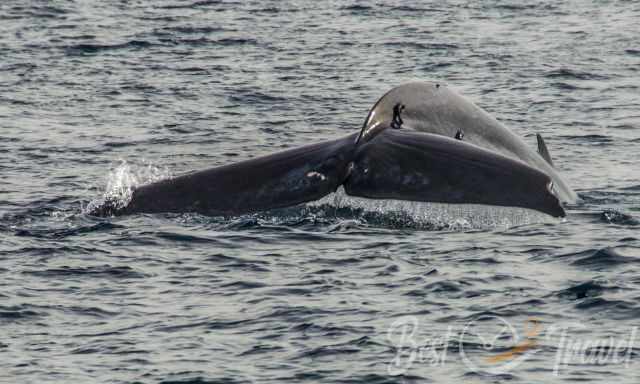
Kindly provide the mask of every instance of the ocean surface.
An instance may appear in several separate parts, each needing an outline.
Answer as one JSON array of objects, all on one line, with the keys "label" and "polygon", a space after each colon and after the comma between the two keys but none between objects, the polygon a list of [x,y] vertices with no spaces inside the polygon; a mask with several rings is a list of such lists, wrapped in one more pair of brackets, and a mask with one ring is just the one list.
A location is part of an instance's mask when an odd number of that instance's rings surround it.
[{"label": "ocean surface", "polygon": [[[640,176],[640,2],[620,0],[544,0],[339,2],[289,1],[144,0],[126,1],[2,0],[0,8],[0,383],[470,383],[595,382],[638,383],[640,378]],[[86,214],[87,208],[109,197],[125,195],[133,186],[190,171],[225,164],[356,132],[376,99],[395,85],[417,79],[444,81],[479,104],[534,146],[536,132],[544,136],[557,168],[583,199],[561,220],[521,209],[436,205],[351,199],[340,192],[307,206],[238,217],[165,214],[99,218]]]}]

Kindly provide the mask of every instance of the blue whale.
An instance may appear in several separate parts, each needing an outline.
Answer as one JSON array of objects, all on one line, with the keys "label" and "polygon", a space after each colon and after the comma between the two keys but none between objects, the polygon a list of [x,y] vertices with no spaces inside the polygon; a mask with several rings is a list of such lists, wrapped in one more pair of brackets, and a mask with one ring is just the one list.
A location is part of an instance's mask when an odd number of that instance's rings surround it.
[{"label": "blue whale", "polygon": [[555,170],[543,139],[538,135],[538,152],[527,146],[523,140],[476,105],[443,83],[427,82],[412,82],[393,88],[377,101],[368,114],[360,131],[344,137],[287,150],[262,157],[191,173],[141,186],[134,190],[130,201],[123,206],[117,206],[108,201],[91,213],[99,215],[172,212],[195,212],[207,215],[238,215],[291,206],[319,199],[342,186],[348,195],[377,199],[389,199],[460,204],[479,204],[530,208],[559,218],[565,215],[562,203],[574,203],[578,197]]}]

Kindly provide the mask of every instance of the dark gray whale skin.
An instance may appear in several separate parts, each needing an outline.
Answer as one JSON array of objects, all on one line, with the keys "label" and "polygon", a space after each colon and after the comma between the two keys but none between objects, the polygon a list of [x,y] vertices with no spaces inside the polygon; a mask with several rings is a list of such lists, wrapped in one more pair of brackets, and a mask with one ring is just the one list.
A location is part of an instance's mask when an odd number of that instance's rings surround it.
[{"label": "dark gray whale skin", "polygon": [[234,215],[290,206],[318,199],[336,190],[346,177],[355,146],[356,133],[341,139],[328,141],[292,149],[262,157],[192,173],[142,186],[135,190],[130,203],[123,209],[115,213],[124,214],[143,212],[151,213],[168,212],[197,212],[209,215]]},{"label": "dark gray whale skin", "polygon": [[479,204],[531,208],[559,218],[566,215],[558,199],[550,190],[551,180],[549,176],[530,166],[497,153],[487,151],[477,146],[439,135],[423,134],[400,130],[385,130],[357,150],[351,175],[344,185],[347,194],[376,199],[395,199],[460,204]]},{"label": "dark gray whale skin", "polygon": [[[512,143],[526,155],[532,155],[522,148],[515,135],[478,112],[487,114],[461,96],[424,98],[425,87],[440,90],[441,86],[434,83],[410,83],[393,89],[380,99],[370,112],[361,131],[342,138],[304,146],[257,158],[188,174],[138,187],[133,192],[131,200],[124,208],[117,208],[108,202],[92,211],[97,215],[174,212],[178,213],[195,212],[207,215],[238,215],[291,206],[319,199],[343,186],[347,194],[360,197],[460,204],[480,204],[529,208],[557,217],[566,215],[554,188],[556,174],[550,175],[547,168],[537,166],[537,160],[529,162],[505,149],[503,142]],[[392,108],[400,103],[406,106],[402,115],[403,125],[393,124]],[[465,140],[457,140],[450,134],[457,124],[465,129]],[[570,199],[572,191],[561,184],[563,196]],[[472,124],[480,116],[479,124]],[[503,140],[493,140],[494,136]]]},{"label": "dark gray whale skin", "polygon": [[254,159],[176,177],[142,186],[134,191],[131,201],[125,208],[108,212],[104,206],[101,214],[119,214],[177,212],[196,212],[208,215],[237,215],[294,205],[319,199],[343,185],[347,194],[369,198],[452,203],[468,203],[531,208],[559,218],[565,214],[557,198],[549,190],[550,178],[545,174],[525,164],[467,143],[437,135],[398,130],[385,130],[366,142],[355,144],[356,134],[339,139],[301,147]]},{"label": "dark gray whale skin", "polygon": [[[547,174],[554,181],[554,192],[563,203],[575,203],[580,199],[550,162],[544,159],[537,151],[527,144],[516,134],[470,100],[457,92],[443,82],[416,81],[403,84],[390,90],[378,100],[369,113],[362,135],[373,134],[378,130],[390,125],[393,117],[393,107],[399,103],[405,107],[402,113],[403,128],[454,138],[458,132],[462,132],[464,141],[478,146],[492,152],[496,152],[513,159],[519,160]],[[542,136],[537,139],[542,141]]]}]

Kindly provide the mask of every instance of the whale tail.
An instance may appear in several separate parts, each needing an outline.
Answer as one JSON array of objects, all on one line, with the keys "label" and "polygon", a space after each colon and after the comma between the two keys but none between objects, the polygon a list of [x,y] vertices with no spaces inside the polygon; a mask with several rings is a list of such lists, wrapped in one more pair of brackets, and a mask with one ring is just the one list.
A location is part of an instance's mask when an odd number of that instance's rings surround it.
[{"label": "whale tail", "polygon": [[209,215],[237,215],[296,205],[321,198],[343,185],[347,194],[360,197],[460,204],[481,204],[530,208],[555,216],[564,216],[564,211],[550,189],[551,181],[547,175],[521,162],[486,150],[472,144],[438,135],[409,131],[387,129],[381,131],[367,141],[356,145],[356,133],[340,139],[305,146],[262,157],[189,174],[145,185],[136,189],[129,204],[123,209],[113,209],[108,204],[93,211],[97,214],[117,214],[175,212],[196,212]]},{"label": "whale tail", "polygon": [[236,215],[290,206],[318,199],[336,190],[346,178],[356,135],[354,134],[344,138],[300,147],[261,157],[180,176],[142,186],[135,190],[128,205],[116,214],[173,212],[177,213],[194,212],[210,215]]},{"label": "whale tail", "polygon": [[316,200],[334,191],[342,185],[348,194],[362,197],[460,204],[479,204],[531,208],[557,217],[565,214],[559,200],[574,202],[577,197],[555,171],[544,140],[538,135],[539,156],[513,133],[470,101],[440,83],[409,83],[390,90],[370,110],[359,134],[292,149],[270,155],[189,174],[139,187],[133,192],[131,200],[125,208],[113,210],[109,205],[95,210],[99,213],[123,214],[141,212],[197,212],[210,215],[236,215],[290,206]]},{"label": "whale tail", "polygon": [[395,106],[399,105],[403,107],[401,113],[402,128],[426,133],[442,135],[451,138],[458,138],[492,152],[496,152],[508,157],[519,160],[549,175],[554,182],[556,193],[564,203],[574,203],[579,200],[577,195],[564,180],[554,167],[543,140],[537,140],[543,145],[538,145],[540,155],[513,132],[469,99],[463,96],[444,83],[419,81],[406,83],[390,90],[379,99],[370,111],[366,121],[365,136],[369,133],[374,133],[386,127],[392,126],[397,114]]},{"label": "whale tail", "polygon": [[351,174],[344,185],[347,194],[369,198],[392,199],[459,204],[478,204],[519,207],[534,209],[556,217],[564,217],[565,213],[558,199],[552,192],[552,181],[548,175],[519,161],[483,149],[475,145],[439,135],[406,131],[386,130],[357,150]]}]

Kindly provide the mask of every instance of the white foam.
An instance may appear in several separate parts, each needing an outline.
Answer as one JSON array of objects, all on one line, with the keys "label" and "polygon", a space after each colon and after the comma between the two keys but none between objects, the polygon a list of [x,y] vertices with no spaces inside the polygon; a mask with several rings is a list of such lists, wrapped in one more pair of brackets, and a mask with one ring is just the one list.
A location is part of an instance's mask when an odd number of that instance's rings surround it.
[{"label": "white foam", "polygon": [[319,200],[306,204],[311,207],[348,208],[362,211],[361,217],[372,213],[377,217],[383,218],[390,215],[395,215],[394,219],[400,218],[419,226],[440,227],[452,230],[464,230],[493,228],[498,229],[535,223],[555,222],[552,217],[539,212],[523,208],[490,206],[473,204],[450,204],[404,201],[405,200],[382,200],[348,196],[341,186],[337,191]]},{"label": "white foam", "polygon": [[129,164],[126,160],[121,160],[119,164],[110,170],[106,177],[104,188],[98,188],[104,191],[101,195],[91,201],[83,208],[83,212],[88,212],[100,206],[108,200],[116,208],[121,208],[127,205],[132,198],[133,190],[138,186],[172,177],[170,171],[166,168],[161,168],[150,163],[142,165]]}]

